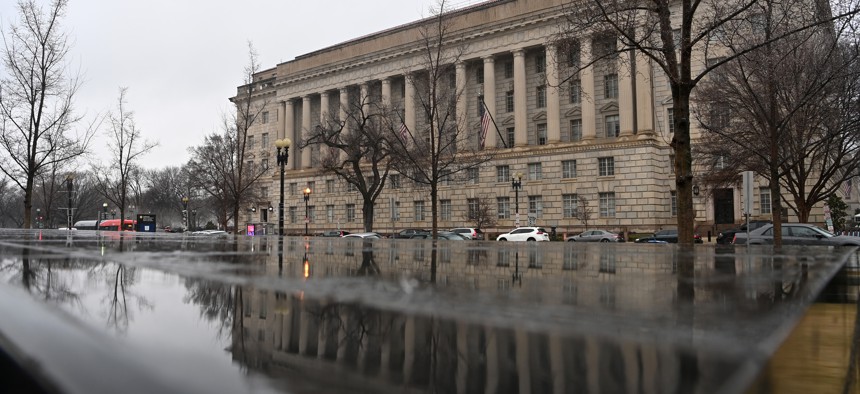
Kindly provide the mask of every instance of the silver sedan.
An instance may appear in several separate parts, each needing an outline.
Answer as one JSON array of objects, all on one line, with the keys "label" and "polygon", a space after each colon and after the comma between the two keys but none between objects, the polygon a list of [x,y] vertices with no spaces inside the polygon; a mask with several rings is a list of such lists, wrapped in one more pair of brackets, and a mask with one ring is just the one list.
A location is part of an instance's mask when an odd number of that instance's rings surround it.
[{"label": "silver sedan", "polygon": [[580,234],[567,237],[564,241],[571,242],[620,242],[621,240],[619,235],[608,231],[602,230],[589,230],[583,232]]},{"label": "silver sedan", "polygon": [[[860,246],[860,237],[843,235],[835,235],[820,228],[812,224],[792,223],[782,224],[782,241],[784,245],[823,245],[846,246]],[[749,244],[754,245],[758,245],[773,244],[773,224],[768,224],[764,226],[749,232]],[[737,232],[735,236],[733,244],[742,245],[747,244],[747,232]]]}]

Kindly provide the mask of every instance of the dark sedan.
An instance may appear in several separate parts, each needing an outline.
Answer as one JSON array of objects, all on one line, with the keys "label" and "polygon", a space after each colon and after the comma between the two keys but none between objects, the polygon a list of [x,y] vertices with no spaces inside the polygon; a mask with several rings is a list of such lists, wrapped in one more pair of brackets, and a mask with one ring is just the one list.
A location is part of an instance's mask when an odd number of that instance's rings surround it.
[{"label": "dark sedan", "polygon": [[[860,246],[860,237],[844,235],[835,235],[820,228],[812,224],[794,223],[782,224],[782,243],[785,245],[822,245],[845,246]],[[773,244],[773,224],[768,224],[755,230],[749,232],[749,245],[766,245]],[[747,232],[736,233],[733,244],[739,245],[747,244]]]},{"label": "dark sedan", "polygon": [[[678,233],[677,229],[668,229],[664,230],[660,230],[656,232],[650,236],[637,239],[635,242],[640,243],[652,243],[655,241],[663,241],[667,243],[678,243]],[[694,243],[703,243],[702,237],[698,234],[694,234]]]}]

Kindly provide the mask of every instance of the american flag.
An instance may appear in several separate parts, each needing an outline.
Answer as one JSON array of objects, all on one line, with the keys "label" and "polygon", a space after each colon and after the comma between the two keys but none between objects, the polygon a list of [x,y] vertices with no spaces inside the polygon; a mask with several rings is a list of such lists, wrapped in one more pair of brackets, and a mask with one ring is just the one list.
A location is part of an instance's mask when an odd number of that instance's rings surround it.
[{"label": "american flag", "polygon": [[850,199],[851,197],[852,181],[853,180],[849,179],[845,181],[844,181],[842,185],[844,194],[846,199]]},{"label": "american flag", "polygon": [[480,147],[483,149],[485,147],[485,143],[487,134],[491,120],[489,112],[485,104],[482,117],[481,122]]},{"label": "american flag", "polygon": [[406,123],[401,123],[401,125],[399,130],[400,138],[405,142],[407,139],[408,133],[408,129],[405,124]]}]

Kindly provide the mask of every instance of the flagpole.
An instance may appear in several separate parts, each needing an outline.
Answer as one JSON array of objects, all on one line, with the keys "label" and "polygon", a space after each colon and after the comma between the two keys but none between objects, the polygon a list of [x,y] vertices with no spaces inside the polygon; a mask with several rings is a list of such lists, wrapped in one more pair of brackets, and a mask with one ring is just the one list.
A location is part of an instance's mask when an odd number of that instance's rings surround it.
[{"label": "flagpole", "polygon": [[481,100],[481,102],[484,108],[484,111],[488,114],[490,119],[493,124],[493,125],[496,130],[498,136],[502,142],[503,146],[508,149],[504,136],[502,136],[493,116],[486,105],[486,104],[482,95]]}]

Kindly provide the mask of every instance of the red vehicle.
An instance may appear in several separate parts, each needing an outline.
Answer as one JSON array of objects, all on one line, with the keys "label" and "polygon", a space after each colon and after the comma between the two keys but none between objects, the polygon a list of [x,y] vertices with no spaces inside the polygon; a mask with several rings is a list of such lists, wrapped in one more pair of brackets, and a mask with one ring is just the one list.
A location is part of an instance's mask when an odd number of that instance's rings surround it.
[{"label": "red vehicle", "polygon": [[113,231],[135,231],[136,224],[136,220],[127,219],[123,220],[122,226],[124,227],[120,230],[120,219],[108,219],[100,222],[98,226],[100,230]]}]

